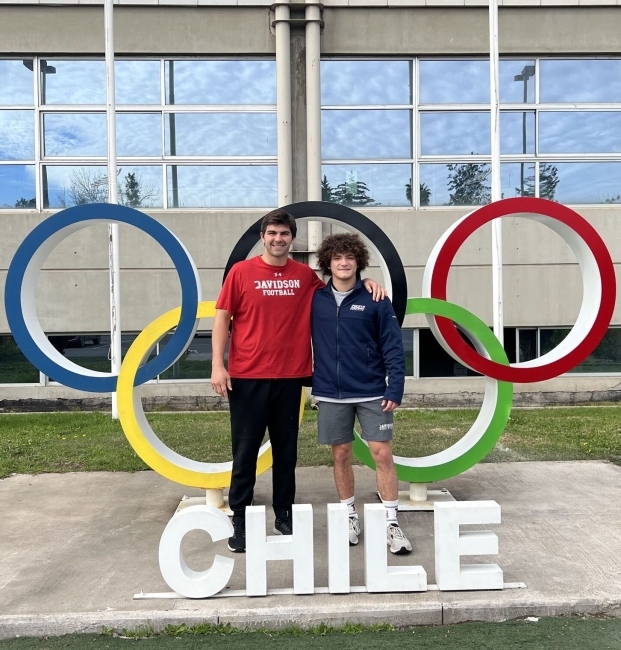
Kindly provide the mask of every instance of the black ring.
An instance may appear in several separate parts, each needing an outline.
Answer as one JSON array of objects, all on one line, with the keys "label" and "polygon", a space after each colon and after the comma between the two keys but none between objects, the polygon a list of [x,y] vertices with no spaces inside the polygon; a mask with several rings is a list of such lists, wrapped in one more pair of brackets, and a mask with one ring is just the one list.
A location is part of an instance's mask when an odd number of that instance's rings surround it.
[{"label": "black ring", "polygon": [[[289,213],[296,219],[314,217],[326,217],[350,226],[365,236],[376,246],[388,269],[392,285],[392,304],[400,326],[404,320],[407,302],[407,282],[403,264],[396,249],[386,234],[371,220],[356,210],[339,204],[317,201],[306,201],[291,204],[281,208]],[[245,260],[260,238],[261,218],[244,233],[235,246],[227,262],[223,278],[224,281],[234,263]]]}]

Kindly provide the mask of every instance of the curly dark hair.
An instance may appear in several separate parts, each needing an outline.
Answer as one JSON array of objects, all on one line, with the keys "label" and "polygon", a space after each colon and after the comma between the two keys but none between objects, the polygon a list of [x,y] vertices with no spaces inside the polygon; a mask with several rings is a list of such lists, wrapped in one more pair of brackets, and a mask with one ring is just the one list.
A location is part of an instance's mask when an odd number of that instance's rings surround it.
[{"label": "curly dark hair", "polygon": [[364,243],[358,235],[349,233],[332,235],[324,239],[316,253],[319,267],[323,274],[327,275],[331,275],[330,265],[333,256],[337,254],[350,253],[355,256],[357,264],[357,272],[358,274],[368,267],[369,261],[369,251]]}]

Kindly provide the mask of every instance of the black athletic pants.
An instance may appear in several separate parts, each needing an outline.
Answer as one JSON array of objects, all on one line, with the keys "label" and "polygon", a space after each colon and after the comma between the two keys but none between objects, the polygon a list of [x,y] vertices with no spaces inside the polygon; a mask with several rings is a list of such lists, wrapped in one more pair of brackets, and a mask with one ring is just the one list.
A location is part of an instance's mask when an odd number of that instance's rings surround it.
[{"label": "black athletic pants", "polygon": [[229,505],[235,516],[244,516],[246,506],[252,505],[258,454],[267,427],[271,443],[273,458],[272,477],[273,495],[272,504],[277,517],[290,510],[295,498],[295,475],[302,379],[232,379],[232,389],[229,393],[233,462],[232,477],[229,495]]}]

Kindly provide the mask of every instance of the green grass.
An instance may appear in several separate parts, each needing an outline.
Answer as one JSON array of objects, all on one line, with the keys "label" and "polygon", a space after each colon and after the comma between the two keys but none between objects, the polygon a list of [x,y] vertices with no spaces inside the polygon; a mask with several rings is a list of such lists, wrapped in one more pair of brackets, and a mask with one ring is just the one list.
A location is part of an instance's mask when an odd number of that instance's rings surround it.
[{"label": "green grass", "polygon": [[537,622],[515,621],[500,623],[471,623],[430,627],[418,627],[400,630],[362,628],[358,626],[336,629],[322,626],[306,632],[293,628],[281,631],[259,630],[245,632],[223,626],[171,627],[158,636],[128,635],[75,635],[37,640],[25,638],[0,641],[0,650],[52,650],[71,649],[116,650],[122,648],[136,648],[140,650],[183,650],[203,648],[233,650],[332,650],[336,645],[341,650],[488,650],[610,650],[621,649],[621,619],[576,618],[541,619]]},{"label": "green grass", "polygon": [[[147,468],[132,450],[123,434],[119,423],[104,413],[47,413],[43,414],[0,414],[0,478],[15,473],[65,472],[70,471],[139,471]],[[535,460],[578,460],[601,459],[621,464],[621,409],[617,407],[569,407],[531,410],[514,410],[505,432],[497,446],[487,457],[488,462]],[[179,453],[194,460],[217,462],[230,460],[230,433],[228,412],[194,413],[152,413],[147,416],[155,432],[170,447]],[[478,414],[477,409],[397,411],[395,415],[395,431],[394,450],[397,455],[415,457],[434,453],[449,446],[464,435]],[[307,411],[300,430],[299,466],[331,465],[331,450],[316,443],[316,411]]]}]

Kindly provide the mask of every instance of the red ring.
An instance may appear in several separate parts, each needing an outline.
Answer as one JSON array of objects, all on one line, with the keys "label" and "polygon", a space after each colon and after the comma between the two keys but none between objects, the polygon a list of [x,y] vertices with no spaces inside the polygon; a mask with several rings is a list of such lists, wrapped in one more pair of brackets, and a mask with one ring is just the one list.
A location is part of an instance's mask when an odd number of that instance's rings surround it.
[{"label": "red ring", "polygon": [[600,273],[602,295],[598,312],[592,327],[581,343],[560,359],[541,366],[522,368],[516,364],[504,366],[483,357],[467,345],[450,319],[435,317],[438,328],[448,345],[463,362],[477,372],[497,380],[518,383],[527,383],[547,380],[569,371],[587,358],[597,346],[605,334],[612,319],[616,297],[616,283],[614,267],[610,254],[599,234],[584,218],[566,206],[545,199],[519,197],[497,201],[475,210],[452,231],[438,254],[432,273],[430,285],[430,297],[447,300],[447,281],[452,262],[458,250],[468,237],[480,227],[496,218],[521,213],[532,213],[549,217],[565,224],[581,237],[593,254]]}]

